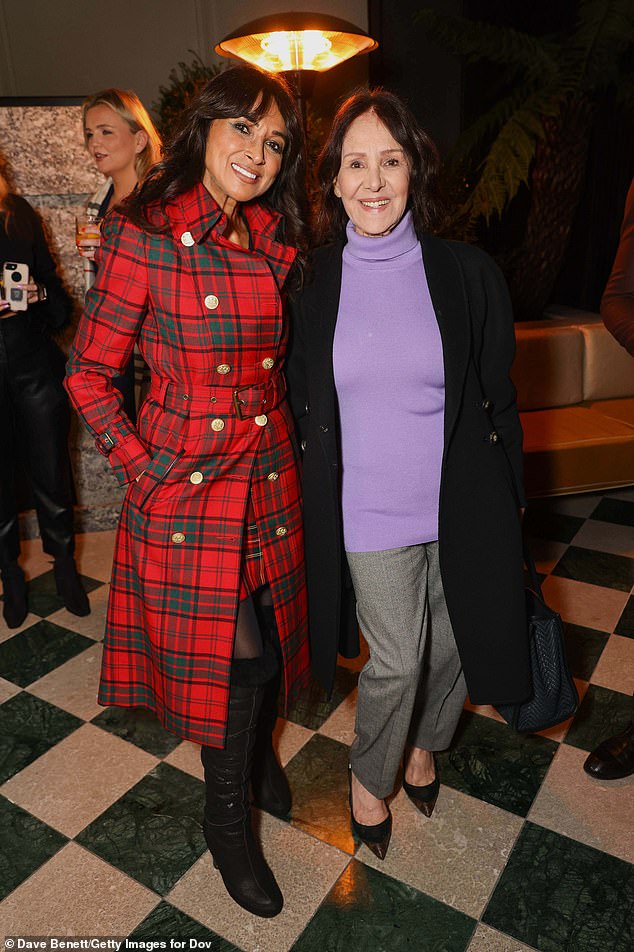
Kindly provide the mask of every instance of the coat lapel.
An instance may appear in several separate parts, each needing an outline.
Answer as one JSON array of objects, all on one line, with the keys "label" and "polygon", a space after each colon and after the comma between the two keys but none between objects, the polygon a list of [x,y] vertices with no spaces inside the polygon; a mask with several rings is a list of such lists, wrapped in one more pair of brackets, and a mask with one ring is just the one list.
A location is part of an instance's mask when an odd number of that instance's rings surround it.
[{"label": "coat lapel", "polygon": [[331,400],[334,413],[335,387],[333,365],[333,344],[341,290],[343,242],[339,241],[322,250],[323,257],[315,269],[310,298],[314,314],[319,323],[319,332],[313,341],[315,347],[319,349],[319,356],[315,355],[316,360],[315,365],[324,369],[324,378],[321,383],[323,395]]},{"label": "coat lapel", "polygon": [[444,438],[446,447],[453,432],[461,404],[464,383],[471,347],[471,328],[469,310],[462,273],[456,259],[445,242],[430,235],[423,235],[421,239],[424,267],[442,341],[445,379],[445,405]]}]

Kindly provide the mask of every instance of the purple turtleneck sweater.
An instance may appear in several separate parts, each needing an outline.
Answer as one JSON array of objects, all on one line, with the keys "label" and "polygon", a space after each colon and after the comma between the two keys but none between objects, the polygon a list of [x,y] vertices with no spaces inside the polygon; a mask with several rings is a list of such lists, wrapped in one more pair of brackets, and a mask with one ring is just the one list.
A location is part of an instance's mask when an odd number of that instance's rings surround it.
[{"label": "purple turtleneck sweater", "polygon": [[374,238],[357,234],[349,221],[343,257],[342,283],[333,352],[334,371],[341,421],[343,526],[345,549],[354,552],[383,550],[437,540],[440,475],[443,450],[444,376],[441,338],[429,292],[420,246],[409,211],[389,235]]}]

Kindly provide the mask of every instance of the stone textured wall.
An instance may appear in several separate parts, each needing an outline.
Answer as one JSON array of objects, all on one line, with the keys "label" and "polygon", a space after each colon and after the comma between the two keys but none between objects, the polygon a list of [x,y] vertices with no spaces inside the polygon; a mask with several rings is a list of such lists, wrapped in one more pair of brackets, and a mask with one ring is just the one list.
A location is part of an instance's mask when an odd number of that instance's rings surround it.
[{"label": "stone textured wall", "polygon": [[[75,215],[83,210],[88,198],[104,180],[93,167],[83,143],[80,106],[0,106],[0,147],[11,162],[18,190],[41,215],[47,228],[50,246],[59,266],[59,270],[80,311],[83,300],[83,283],[82,262],[74,246]],[[71,454],[78,502],[77,528],[86,530],[112,526],[116,521],[123,493],[105,458],[98,453],[85,430],[74,417],[71,438]],[[36,530],[34,520],[28,517],[25,521],[25,533],[31,536]]]}]

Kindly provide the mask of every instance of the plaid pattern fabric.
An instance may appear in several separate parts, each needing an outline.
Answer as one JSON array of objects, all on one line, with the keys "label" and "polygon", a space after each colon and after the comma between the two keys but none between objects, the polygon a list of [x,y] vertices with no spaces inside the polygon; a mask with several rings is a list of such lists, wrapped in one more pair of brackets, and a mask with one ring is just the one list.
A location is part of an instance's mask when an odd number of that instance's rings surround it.
[{"label": "plaid pattern fabric", "polygon": [[[307,679],[306,601],[298,460],[281,374],[287,339],[281,290],[295,251],[274,241],[279,217],[261,206],[244,206],[252,247],[248,252],[223,239],[224,215],[201,184],[168,207],[170,235],[146,235],[114,212],[105,223],[99,272],[77,332],[68,370],[67,388],[76,407],[121,481],[129,484],[117,534],[99,699],[102,704],[151,707],[167,728],[182,737],[211,746],[223,745],[236,612],[243,571],[244,528],[250,496],[262,552],[262,568],[272,591],[284,660],[287,701],[293,698]],[[110,381],[127,362],[135,342],[151,370],[152,386],[133,428]]]}]

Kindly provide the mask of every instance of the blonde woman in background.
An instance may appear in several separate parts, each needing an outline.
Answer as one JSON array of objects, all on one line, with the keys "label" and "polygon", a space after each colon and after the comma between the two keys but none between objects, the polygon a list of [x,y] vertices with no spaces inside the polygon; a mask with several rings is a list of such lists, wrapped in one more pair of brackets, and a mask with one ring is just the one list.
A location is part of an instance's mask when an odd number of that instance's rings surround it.
[{"label": "blonde woman in background", "polygon": [[[110,87],[86,99],[82,107],[83,133],[86,147],[97,168],[107,179],[89,200],[85,213],[101,218],[131,193],[161,157],[161,138],[142,102],[133,92]],[[123,395],[126,412],[133,421],[136,417],[134,394],[134,361],[132,357],[123,374],[114,380],[114,384]],[[85,274],[86,290],[92,287],[96,275],[95,242],[93,237],[78,241],[78,250],[86,262]]]}]

